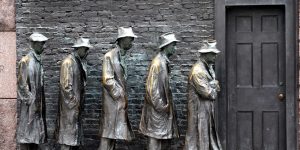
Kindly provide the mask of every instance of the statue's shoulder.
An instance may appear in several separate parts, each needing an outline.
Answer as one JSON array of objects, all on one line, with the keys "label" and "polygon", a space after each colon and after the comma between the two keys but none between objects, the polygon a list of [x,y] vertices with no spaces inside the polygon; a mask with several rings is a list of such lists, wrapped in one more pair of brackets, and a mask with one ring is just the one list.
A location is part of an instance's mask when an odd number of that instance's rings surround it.
[{"label": "statue's shoulder", "polygon": [[152,59],[151,66],[151,70],[157,73],[162,71],[165,70],[161,68],[164,68],[164,64],[166,63],[165,61],[160,54],[158,54]]},{"label": "statue's shoulder", "polygon": [[70,54],[64,58],[62,62],[62,65],[71,65],[73,63],[73,59],[72,56],[73,58],[72,54]]},{"label": "statue's shoulder", "polygon": [[204,63],[200,61],[199,61],[193,65],[191,73],[193,75],[198,75],[202,76],[203,75],[204,76],[206,71],[205,68]]},{"label": "statue's shoulder", "polygon": [[115,48],[111,49],[110,48],[106,54],[105,52],[104,58],[110,58],[114,56],[116,52],[115,53]]},{"label": "statue's shoulder", "polygon": [[151,66],[154,67],[159,67],[160,66],[162,61],[160,56],[158,53],[153,59],[151,63]]},{"label": "statue's shoulder", "polygon": [[23,63],[28,64],[31,59],[32,58],[33,58],[30,52],[29,53],[22,57],[20,61],[18,62],[23,64],[25,64]]}]

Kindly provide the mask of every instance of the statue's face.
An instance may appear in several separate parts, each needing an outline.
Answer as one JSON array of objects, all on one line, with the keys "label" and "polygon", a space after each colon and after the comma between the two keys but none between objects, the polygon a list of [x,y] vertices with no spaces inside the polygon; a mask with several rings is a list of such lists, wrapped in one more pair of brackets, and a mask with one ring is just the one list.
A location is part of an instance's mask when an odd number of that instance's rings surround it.
[{"label": "statue's face", "polygon": [[122,55],[125,55],[126,54],[126,50],[127,52],[131,47],[132,49],[134,38],[132,37],[126,37],[119,39],[118,43],[120,47],[120,48],[124,50],[122,53]]},{"label": "statue's face", "polygon": [[166,52],[167,57],[170,57],[171,56],[175,53],[176,49],[176,42],[173,42],[169,44],[164,47],[164,51]]},{"label": "statue's face", "polygon": [[204,54],[206,58],[206,61],[209,63],[214,63],[216,61],[217,55],[218,54],[214,53],[210,52],[211,53],[206,53]]},{"label": "statue's face", "polygon": [[44,50],[44,46],[45,42],[41,42],[33,41],[31,43],[32,50],[33,48],[34,50],[38,55],[42,54],[42,53]]},{"label": "statue's face", "polygon": [[78,47],[77,50],[77,52],[79,56],[81,59],[85,59],[88,54],[89,50],[89,48],[87,47]]}]

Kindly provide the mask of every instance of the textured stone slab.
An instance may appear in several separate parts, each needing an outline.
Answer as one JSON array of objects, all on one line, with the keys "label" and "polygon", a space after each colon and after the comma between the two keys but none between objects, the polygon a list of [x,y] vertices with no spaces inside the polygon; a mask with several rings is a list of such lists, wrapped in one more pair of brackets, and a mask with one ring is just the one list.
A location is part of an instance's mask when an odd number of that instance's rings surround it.
[{"label": "textured stone slab", "polygon": [[0,31],[15,31],[15,9],[14,0],[1,0],[0,3]]},{"label": "textured stone slab", "polygon": [[0,84],[0,98],[16,98],[16,48],[16,33],[14,32],[0,32]]},{"label": "textured stone slab", "polygon": [[17,112],[16,99],[0,99],[0,149],[3,150],[12,150],[16,149],[16,145],[15,136],[17,121]]}]

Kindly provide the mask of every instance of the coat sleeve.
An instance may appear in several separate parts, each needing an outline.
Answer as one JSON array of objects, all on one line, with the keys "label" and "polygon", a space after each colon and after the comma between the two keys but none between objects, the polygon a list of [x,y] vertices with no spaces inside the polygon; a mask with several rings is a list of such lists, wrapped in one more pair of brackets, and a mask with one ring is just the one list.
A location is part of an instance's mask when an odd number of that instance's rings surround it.
[{"label": "coat sleeve", "polygon": [[72,63],[68,61],[62,63],[60,75],[60,84],[63,96],[63,103],[65,103],[68,108],[71,109],[76,106],[79,101],[76,97],[74,93],[73,85],[73,74]]},{"label": "coat sleeve", "polygon": [[121,85],[116,81],[114,72],[112,64],[110,57],[105,56],[103,62],[103,74],[102,72],[103,84],[104,88],[107,90],[114,100],[118,100],[121,98],[119,97],[124,97],[125,95],[124,93],[125,91]]},{"label": "coat sleeve", "polygon": [[200,96],[201,94],[201,97],[209,99],[216,99],[217,95],[217,90],[211,87],[207,79],[204,74],[200,73],[197,73],[192,75],[191,80],[192,85],[195,89]]},{"label": "coat sleeve", "polygon": [[30,90],[30,89],[34,87],[30,87],[29,71],[28,68],[26,61],[22,59],[19,63],[18,74],[17,83],[18,81],[18,95],[22,103],[24,103],[28,105],[30,105],[33,100],[33,95]]},{"label": "coat sleeve", "polygon": [[166,96],[164,96],[164,90],[162,86],[164,83],[160,83],[163,82],[159,77],[160,73],[160,68],[158,65],[154,65],[152,64],[149,70],[149,74],[148,75],[146,88],[147,88],[148,99],[148,103],[152,104],[155,110],[160,111],[167,111],[169,105],[162,99]]}]

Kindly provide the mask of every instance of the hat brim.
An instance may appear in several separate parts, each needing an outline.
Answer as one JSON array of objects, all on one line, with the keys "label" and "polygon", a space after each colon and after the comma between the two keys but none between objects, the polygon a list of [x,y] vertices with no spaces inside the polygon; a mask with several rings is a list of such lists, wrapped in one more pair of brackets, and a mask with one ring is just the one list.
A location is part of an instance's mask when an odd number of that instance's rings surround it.
[{"label": "hat brim", "polygon": [[179,40],[174,40],[170,41],[166,43],[161,44],[159,47],[160,48],[162,48],[174,42],[179,42]]},{"label": "hat brim", "polygon": [[93,47],[90,45],[73,45],[72,48],[84,47],[91,48]]},{"label": "hat brim", "polygon": [[37,42],[44,42],[48,41],[48,38],[30,38],[30,41]]},{"label": "hat brim", "polygon": [[117,37],[116,41],[117,40],[119,40],[117,39],[128,37],[137,38],[137,36],[135,35],[126,35],[122,36]]},{"label": "hat brim", "polygon": [[216,53],[217,54],[221,52],[217,49],[201,49],[197,51],[200,53]]}]

